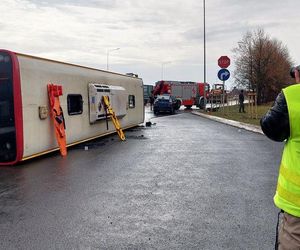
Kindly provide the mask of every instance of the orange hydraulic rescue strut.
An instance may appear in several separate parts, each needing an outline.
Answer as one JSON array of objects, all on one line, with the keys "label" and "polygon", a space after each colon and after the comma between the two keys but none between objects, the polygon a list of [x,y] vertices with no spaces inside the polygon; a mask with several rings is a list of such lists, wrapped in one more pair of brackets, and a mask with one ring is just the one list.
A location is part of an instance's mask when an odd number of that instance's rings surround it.
[{"label": "orange hydraulic rescue strut", "polygon": [[126,140],[125,136],[118,120],[115,114],[115,113],[110,105],[109,97],[107,96],[103,96],[102,99],[103,97],[104,108],[107,115],[108,116],[110,116],[112,120],[117,132],[119,136],[122,141]]},{"label": "orange hydraulic rescue strut", "polygon": [[66,129],[65,125],[65,121],[63,113],[63,111],[60,105],[59,96],[63,95],[62,88],[62,86],[49,83],[47,86],[50,106],[50,111],[53,122],[54,123],[55,131],[56,138],[60,149],[60,152],[62,156],[66,156],[67,155],[66,142],[66,138],[65,129]]}]

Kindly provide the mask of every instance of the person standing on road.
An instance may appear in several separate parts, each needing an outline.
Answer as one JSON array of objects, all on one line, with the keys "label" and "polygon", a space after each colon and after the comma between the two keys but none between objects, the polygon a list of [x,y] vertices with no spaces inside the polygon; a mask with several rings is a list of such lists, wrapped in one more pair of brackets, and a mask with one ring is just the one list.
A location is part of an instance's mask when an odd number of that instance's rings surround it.
[{"label": "person standing on road", "polygon": [[243,90],[241,90],[239,96],[239,113],[243,112],[244,113],[245,113],[244,106],[244,95]]},{"label": "person standing on road", "polygon": [[152,89],[151,94],[149,98],[150,102],[150,110],[152,111],[153,110],[153,106],[154,102],[155,98],[154,100],[153,90]]},{"label": "person standing on road", "polygon": [[[278,215],[278,220],[277,224],[275,249],[300,249],[300,97],[300,79],[299,72],[296,68],[294,71],[296,84],[290,86],[283,89],[282,91],[277,97],[274,104],[271,108],[260,120],[261,127],[265,135],[269,138],[275,141],[282,141],[286,140],[283,152],[280,166],[276,192],[274,198],[274,203],[281,211]],[[282,220],[282,224],[278,234],[279,215],[283,212]]]}]

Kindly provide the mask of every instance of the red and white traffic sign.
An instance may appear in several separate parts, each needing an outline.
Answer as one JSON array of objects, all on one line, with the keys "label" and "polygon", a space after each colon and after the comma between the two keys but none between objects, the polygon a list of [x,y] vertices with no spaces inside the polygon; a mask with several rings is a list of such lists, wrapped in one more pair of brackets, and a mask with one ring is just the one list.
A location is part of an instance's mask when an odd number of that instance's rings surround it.
[{"label": "red and white traffic sign", "polygon": [[223,68],[227,68],[230,64],[230,58],[227,56],[222,56],[218,59],[218,63],[219,67]]}]

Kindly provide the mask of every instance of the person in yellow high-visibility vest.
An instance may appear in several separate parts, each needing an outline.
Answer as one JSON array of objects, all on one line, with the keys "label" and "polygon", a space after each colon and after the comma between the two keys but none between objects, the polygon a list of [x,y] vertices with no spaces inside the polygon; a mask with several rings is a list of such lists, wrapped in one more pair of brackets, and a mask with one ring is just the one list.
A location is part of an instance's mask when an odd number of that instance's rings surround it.
[{"label": "person in yellow high-visibility vest", "polygon": [[285,88],[282,91],[277,97],[275,102],[271,109],[263,116],[260,122],[264,134],[271,139],[277,141],[282,141],[286,140],[282,156],[279,173],[276,192],[274,198],[274,203],[283,213],[281,226],[278,234],[278,224],[276,232],[277,230],[275,249],[300,249],[300,75],[298,69],[294,69],[294,76],[297,84],[292,85]]}]

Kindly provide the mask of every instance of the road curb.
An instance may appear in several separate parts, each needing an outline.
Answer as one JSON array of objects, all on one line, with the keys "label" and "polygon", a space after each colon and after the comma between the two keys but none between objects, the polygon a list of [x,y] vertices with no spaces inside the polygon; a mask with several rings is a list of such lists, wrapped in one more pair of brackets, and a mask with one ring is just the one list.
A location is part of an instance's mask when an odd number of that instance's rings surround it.
[{"label": "road curb", "polygon": [[190,112],[195,115],[196,115],[209,119],[222,123],[235,127],[247,130],[253,132],[261,134],[264,134],[259,126],[249,124],[241,122],[230,120],[223,118],[218,117],[206,114],[205,114],[195,111]]}]

